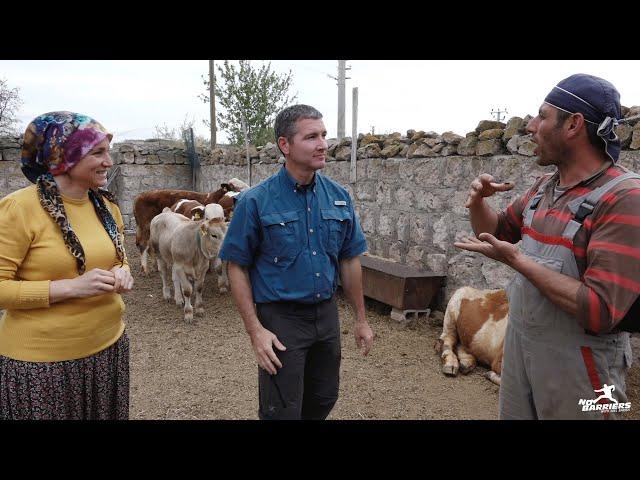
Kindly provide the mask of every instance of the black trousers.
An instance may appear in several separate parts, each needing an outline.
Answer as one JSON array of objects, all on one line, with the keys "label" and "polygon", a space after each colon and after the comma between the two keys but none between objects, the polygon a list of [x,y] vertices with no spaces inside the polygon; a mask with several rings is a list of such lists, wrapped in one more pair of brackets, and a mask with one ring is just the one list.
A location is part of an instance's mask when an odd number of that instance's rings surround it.
[{"label": "black trousers", "polygon": [[287,350],[281,351],[274,347],[274,351],[282,364],[276,375],[271,375],[259,367],[259,418],[263,420],[322,420],[326,418],[337,401],[339,388],[339,372],[341,357],[340,332],[337,307],[334,296],[330,299],[313,305],[285,302],[257,304],[257,315],[263,327],[275,334]]}]

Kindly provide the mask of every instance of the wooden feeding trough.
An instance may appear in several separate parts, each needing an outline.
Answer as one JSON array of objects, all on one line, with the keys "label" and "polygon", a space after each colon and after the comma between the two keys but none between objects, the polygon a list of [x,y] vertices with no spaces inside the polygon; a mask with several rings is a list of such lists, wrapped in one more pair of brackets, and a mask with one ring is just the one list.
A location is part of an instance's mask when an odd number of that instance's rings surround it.
[{"label": "wooden feeding trough", "polygon": [[398,321],[406,321],[409,313],[417,314],[423,312],[430,313],[429,306],[444,282],[445,276],[437,274],[369,255],[361,256],[363,284],[364,295],[371,298],[392,306],[391,318]]}]

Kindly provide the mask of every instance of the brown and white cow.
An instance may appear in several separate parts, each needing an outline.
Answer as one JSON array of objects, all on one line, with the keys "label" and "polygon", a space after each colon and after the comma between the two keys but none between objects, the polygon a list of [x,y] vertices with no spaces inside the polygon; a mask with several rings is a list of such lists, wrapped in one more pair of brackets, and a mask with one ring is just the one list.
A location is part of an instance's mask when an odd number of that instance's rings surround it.
[{"label": "brown and white cow", "polygon": [[[229,184],[222,183],[220,189],[210,193],[205,193],[183,190],[153,190],[142,193],[135,198],[133,210],[137,226],[136,240],[136,244],[142,254],[148,246],[150,232],[149,227],[151,222],[154,217],[162,212],[164,207],[170,207],[180,200],[185,199],[196,200],[205,206],[211,203],[218,203],[220,199],[226,192],[234,190]],[[143,272],[147,273],[144,261],[143,263]]]},{"label": "brown and white cow", "polygon": [[455,292],[448,303],[444,317],[443,332],[436,344],[436,351],[441,354],[443,374],[454,376],[460,371],[465,375],[474,369],[477,361],[491,368],[485,375],[490,380],[499,385],[502,365],[504,339],[508,318],[509,307],[506,292],[500,289],[494,290],[480,290],[470,287],[462,287]]},{"label": "brown and white cow", "polygon": [[234,177],[227,182],[233,189],[233,190],[237,192],[241,192],[246,190],[250,188],[246,183]]},{"label": "brown and white cow", "polygon": [[172,205],[169,209],[173,212],[181,214],[193,220],[201,220],[204,216],[204,211],[205,207],[199,201],[195,200],[185,199],[181,199]]},{"label": "brown and white cow", "polygon": [[193,221],[180,214],[175,213],[166,208],[162,213],[153,218],[150,225],[149,249],[156,255],[158,267],[162,278],[163,286],[163,299],[171,301],[171,290],[169,276],[170,269],[174,288],[174,300],[177,305],[184,305],[184,318],[187,323],[193,322],[194,308],[190,300],[195,290],[195,313],[198,317],[204,313],[202,298],[202,293],[205,277],[211,261],[217,256],[226,232],[226,226],[223,219],[217,218]]},{"label": "brown and white cow", "polygon": [[[217,282],[220,293],[225,293],[230,290],[230,285],[227,273],[227,262],[221,260],[217,255],[212,263],[211,261],[209,269],[210,272],[215,270],[217,274]],[[224,222],[226,217],[224,210],[220,204],[213,203],[206,206],[204,215],[206,220],[215,219],[219,219]],[[225,233],[228,225],[225,221]]]},{"label": "brown and white cow", "polygon": [[224,212],[225,220],[229,221],[231,218],[235,203],[234,197],[240,193],[235,191],[233,192],[228,192],[222,197],[218,203],[222,206]]},{"label": "brown and white cow", "polygon": [[230,220],[235,204],[235,198],[239,193],[244,191],[250,188],[249,185],[234,177],[227,182],[234,190],[225,193],[218,203],[223,207],[225,218],[228,222]]}]

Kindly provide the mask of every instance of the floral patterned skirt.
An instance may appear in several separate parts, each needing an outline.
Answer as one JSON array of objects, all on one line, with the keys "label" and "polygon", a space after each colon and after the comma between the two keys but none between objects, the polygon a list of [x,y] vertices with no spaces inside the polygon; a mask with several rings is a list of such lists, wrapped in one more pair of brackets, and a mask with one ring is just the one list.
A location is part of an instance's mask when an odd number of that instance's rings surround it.
[{"label": "floral patterned skirt", "polygon": [[76,360],[53,362],[30,362],[15,360],[0,355],[0,420],[127,420],[129,416],[129,340],[124,332],[119,340],[111,346],[91,356]]}]

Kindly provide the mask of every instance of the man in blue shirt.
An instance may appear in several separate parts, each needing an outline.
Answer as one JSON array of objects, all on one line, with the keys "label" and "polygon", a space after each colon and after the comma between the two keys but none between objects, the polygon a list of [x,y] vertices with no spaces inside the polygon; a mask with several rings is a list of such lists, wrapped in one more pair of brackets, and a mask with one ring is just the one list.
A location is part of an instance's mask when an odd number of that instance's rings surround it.
[{"label": "man in blue shirt", "polygon": [[373,333],[366,320],[362,289],[360,255],[367,250],[366,241],[348,193],[341,185],[315,172],[325,167],[327,150],[326,131],[320,111],[306,105],[294,105],[280,112],[275,121],[275,136],[286,161],[281,171],[238,196],[233,214],[219,257],[229,262],[228,272],[232,292],[252,344],[259,367],[259,418],[264,419],[326,419],[338,398],[341,353],[339,319],[334,295],[340,273],[343,289],[354,309],[356,345],[366,356],[373,342]]}]

